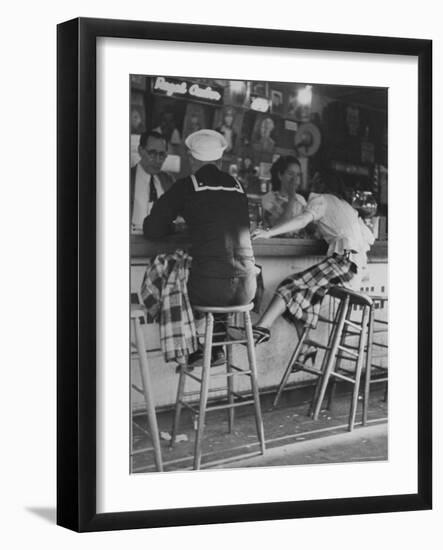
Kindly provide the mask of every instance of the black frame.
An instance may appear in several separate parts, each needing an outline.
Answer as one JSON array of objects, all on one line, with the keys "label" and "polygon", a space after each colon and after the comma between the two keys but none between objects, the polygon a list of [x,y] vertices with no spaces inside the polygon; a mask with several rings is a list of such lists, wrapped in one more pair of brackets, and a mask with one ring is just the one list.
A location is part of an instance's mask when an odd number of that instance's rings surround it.
[{"label": "black frame", "polygon": [[[432,505],[432,209],[432,44],[430,40],[225,27],[133,21],[78,18],[58,25],[57,43],[58,49],[57,151],[58,209],[58,271],[57,434],[57,524],[78,531],[91,531],[278,519],[430,509]],[[350,52],[408,55],[418,57],[418,283],[418,489],[417,494],[237,505],[96,514],[96,241],[94,237],[96,229],[96,37],[168,40],[190,42],[308,49]]]}]

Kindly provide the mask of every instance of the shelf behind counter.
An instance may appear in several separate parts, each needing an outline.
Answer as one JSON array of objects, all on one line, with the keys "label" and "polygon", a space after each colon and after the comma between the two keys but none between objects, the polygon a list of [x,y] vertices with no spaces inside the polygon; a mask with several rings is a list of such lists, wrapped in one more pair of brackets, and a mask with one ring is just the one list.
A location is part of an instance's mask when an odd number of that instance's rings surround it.
[{"label": "shelf behind counter", "polygon": [[[253,248],[256,257],[270,257],[274,256],[281,257],[293,257],[320,256],[326,253],[327,247],[324,241],[313,239],[281,238],[272,238],[270,239],[258,239],[253,241]],[[172,252],[178,249],[187,249],[190,247],[189,236],[185,233],[178,233],[156,241],[147,240],[141,235],[131,235],[131,265],[144,265],[148,259],[158,254]],[[369,263],[387,263],[388,241],[376,241],[369,252]]]}]

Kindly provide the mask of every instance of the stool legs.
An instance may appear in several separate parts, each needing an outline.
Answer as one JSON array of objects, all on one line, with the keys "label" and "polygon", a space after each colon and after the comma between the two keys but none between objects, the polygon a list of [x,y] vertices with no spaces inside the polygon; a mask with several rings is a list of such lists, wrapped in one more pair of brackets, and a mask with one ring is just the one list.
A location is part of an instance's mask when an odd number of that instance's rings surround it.
[{"label": "stool legs", "polygon": [[206,319],[204,353],[202,373],[202,381],[200,397],[199,412],[196,437],[195,441],[194,462],[194,470],[198,470],[200,468],[201,460],[201,446],[204,428],[206,408],[208,396],[212,348],[212,340],[214,321],[214,317],[212,313],[206,313]]},{"label": "stool legs", "polygon": [[171,448],[175,443],[176,437],[179,430],[181,412],[183,407],[182,403],[185,387],[186,378],[185,371],[186,366],[182,365],[179,372],[179,377],[176,402],[174,418],[171,437],[170,446]]},{"label": "stool legs", "polygon": [[135,337],[137,350],[138,354],[143,388],[149,425],[154,449],[155,462],[158,471],[163,471],[159,434],[155,409],[154,402],[154,398],[152,394],[152,386],[147,356],[143,336],[139,319],[133,319],[133,326],[135,330]]},{"label": "stool legs", "polygon": [[366,363],[365,382],[363,404],[362,424],[365,426],[367,422],[370,388],[371,375],[372,355],[372,347],[374,328],[374,313],[373,308],[370,308],[369,314],[368,327],[367,349],[366,356]]},{"label": "stool legs", "polygon": [[317,399],[314,408],[313,419],[317,420],[325,394],[328,383],[334,364],[335,357],[339,347],[349,302],[349,297],[346,297],[340,306],[338,315],[339,315],[338,321],[334,331],[334,336],[332,342],[331,349],[328,354],[328,358],[323,376],[321,378],[320,386]]},{"label": "stool legs", "polygon": [[[327,409],[330,410],[332,406],[332,403],[334,399],[336,386],[336,380],[334,376],[330,381],[330,385],[328,394],[327,405]],[[343,346],[346,342],[346,328],[344,327],[341,338],[340,342],[340,346]],[[350,320],[352,313],[352,307],[351,304],[348,308],[346,316],[345,323]],[[337,358],[335,369],[339,370],[342,360],[341,353]]]},{"label": "stool legs", "polygon": [[291,356],[278,388],[278,390],[273,403],[272,408],[276,407],[280,399],[282,393],[291,373],[292,373],[294,363],[297,361],[307,335],[309,332],[309,327],[305,327],[300,337],[297,345],[294,351]]},{"label": "stool legs", "polygon": [[364,358],[365,344],[366,344],[365,340],[367,335],[368,313],[368,308],[366,306],[363,312],[363,317],[361,325],[361,332],[359,340],[357,365],[355,371],[355,383],[354,383],[349,420],[348,430],[352,431],[354,426],[357,407],[360,382]]},{"label": "stool legs", "polygon": [[[320,374],[315,385],[313,395],[309,409],[308,416],[313,416],[315,404],[316,404],[319,394],[322,380],[322,376],[325,371],[328,358],[328,352],[331,348],[335,333],[334,330],[331,330],[328,339],[326,346],[327,348],[324,355],[320,369]],[[329,394],[328,399],[328,409],[330,405],[332,400],[331,394]]]},{"label": "stool legs", "polygon": [[249,365],[251,372],[251,383],[254,403],[257,432],[260,444],[261,454],[264,454],[265,450],[265,443],[263,423],[260,402],[257,377],[257,370],[256,363],[254,342],[251,319],[250,318],[249,312],[244,312],[244,319],[247,341],[247,348]]},{"label": "stool legs", "polygon": [[[234,397],[233,393],[234,389],[234,383],[232,375],[231,376],[232,370],[233,359],[232,346],[230,345],[225,345],[226,355],[226,360],[227,382],[228,403],[231,405],[234,403]],[[234,423],[234,407],[230,407],[232,408],[227,409],[228,413],[228,430],[231,434],[233,429]],[[232,315],[228,315],[227,320],[227,327],[231,326],[232,319]]]}]

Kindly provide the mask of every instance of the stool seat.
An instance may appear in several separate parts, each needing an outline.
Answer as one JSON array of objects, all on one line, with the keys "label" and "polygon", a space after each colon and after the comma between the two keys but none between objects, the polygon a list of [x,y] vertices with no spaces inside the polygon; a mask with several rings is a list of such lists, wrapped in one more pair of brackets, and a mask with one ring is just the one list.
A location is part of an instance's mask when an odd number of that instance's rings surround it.
[{"label": "stool seat", "polygon": [[335,298],[342,300],[349,296],[350,304],[360,305],[366,307],[373,307],[373,302],[372,298],[365,294],[347,288],[345,287],[335,286],[328,290],[328,295]]},{"label": "stool seat", "polygon": [[249,304],[237,306],[220,307],[218,306],[207,306],[193,305],[193,309],[202,313],[221,313],[219,314],[236,313],[248,312],[253,309],[254,305],[253,303],[249,303]]}]

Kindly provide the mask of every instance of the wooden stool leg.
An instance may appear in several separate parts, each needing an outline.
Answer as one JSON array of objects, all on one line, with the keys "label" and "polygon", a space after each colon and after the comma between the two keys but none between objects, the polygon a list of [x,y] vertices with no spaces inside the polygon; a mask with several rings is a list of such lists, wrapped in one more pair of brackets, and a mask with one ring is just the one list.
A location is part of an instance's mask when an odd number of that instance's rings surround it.
[{"label": "wooden stool leg", "polygon": [[213,329],[214,323],[214,318],[212,313],[206,313],[206,322],[205,333],[204,352],[202,374],[202,380],[200,394],[199,412],[197,430],[195,441],[194,462],[194,470],[198,470],[200,468],[201,460],[201,445],[203,436],[205,419],[206,408],[208,396],[211,364],[212,344]]},{"label": "wooden stool leg", "polygon": [[[232,370],[233,358],[232,345],[225,345],[226,353],[226,371],[228,375],[227,378],[227,384],[228,402],[231,406],[234,402],[234,397],[233,393],[234,389],[234,383],[232,375],[231,376]],[[228,430],[231,434],[234,426],[234,407],[227,408],[228,414]],[[232,315],[228,315],[227,320],[227,327],[232,323]]]},{"label": "wooden stool leg", "polygon": [[293,365],[297,360],[307,335],[309,331],[309,327],[305,327],[299,339],[298,343],[291,356],[278,388],[278,390],[272,405],[272,409],[276,407],[278,403],[282,393],[286,385],[292,370]]},{"label": "wooden stool leg", "polygon": [[362,329],[359,340],[357,364],[356,363],[355,377],[349,420],[348,431],[352,431],[354,427],[356,413],[358,401],[359,390],[361,375],[365,352],[365,348],[367,335],[368,315],[369,317],[368,307],[364,307],[362,317],[361,327]]},{"label": "wooden stool leg", "polygon": [[250,312],[244,312],[244,319],[247,341],[247,347],[249,366],[251,373],[251,383],[254,401],[255,413],[257,432],[261,450],[261,454],[264,454],[265,450],[265,443],[263,423],[260,402],[257,377],[257,370],[256,363],[254,342],[251,319],[249,313]]},{"label": "wooden stool leg", "polygon": [[175,440],[179,429],[181,412],[183,407],[182,402],[184,394],[186,378],[185,370],[186,366],[184,365],[180,367],[176,401],[174,417],[171,436],[170,447],[172,448],[175,443]]},{"label": "wooden stool leg", "polygon": [[366,354],[365,379],[365,383],[363,400],[363,404],[362,423],[364,427],[367,423],[367,420],[369,403],[370,389],[371,375],[372,353],[372,347],[374,327],[374,314],[373,307],[371,307],[369,313],[368,328],[367,349]]},{"label": "wooden stool leg", "polygon": [[134,324],[137,350],[138,354],[143,389],[149,425],[154,449],[155,462],[158,471],[163,471],[159,434],[155,409],[154,402],[154,398],[152,394],[152,385],[146,351],[143,336],[139,319],[134,319]]},{"label": "wooden stool leg", "polygon": [[[132,400],[133,393],[132,366],[131,364],[130,373],[130,428],[130,462],[129,466],[130,474],[132,474],[133,466],[133,454],[134,450],[133,431],[133,398]],[[132,327],[134,327],[134,323],[131,321]]]},{"label": "wooden stool leg", "polygon": [[321,378],[320,387],[314,408],[313,419],[317,420],[325,394],[331,372],[334,366],[335,357],[339,346],[346,316],[349,304],[349,297],[346,297],[339,307],[338,314],[339,318],[335,329],[331,347],[328,353],[328,358],[326,363],[325,370]]},{"label": "wooden stool leg", "polygon": [[[315,405],[318,399],[319,394],[321,385],[322,377],[326,370],[326,366],[328,359],[328,351],[326,350],[323,357],[321,367],[320,365],[320,370],[323,374],[317,378],[314,390],[309,409],[308,416],[313,416]],[[330,333],[328,337],[327,346],[328,349],[331,349],[333,338],[335,334],[334,330],[336,326],[334,326]]]},{"label": "wooden stool leg", "polygon": [[[333,376],[330,381],[328,394],[327,405],[327,409],[331,410],[335,394],[336,384],[336,378]],[[347,328],[345,323],[340,343],[341,346],[345,345],[346,341],[347,333]],[[340,367],[342,360],[341,353],[339,355],[336,362],[335,368],[337,371]],[[346,321],[350,320],[352,313],[352,306],[350,306],[346,315]]]}]

